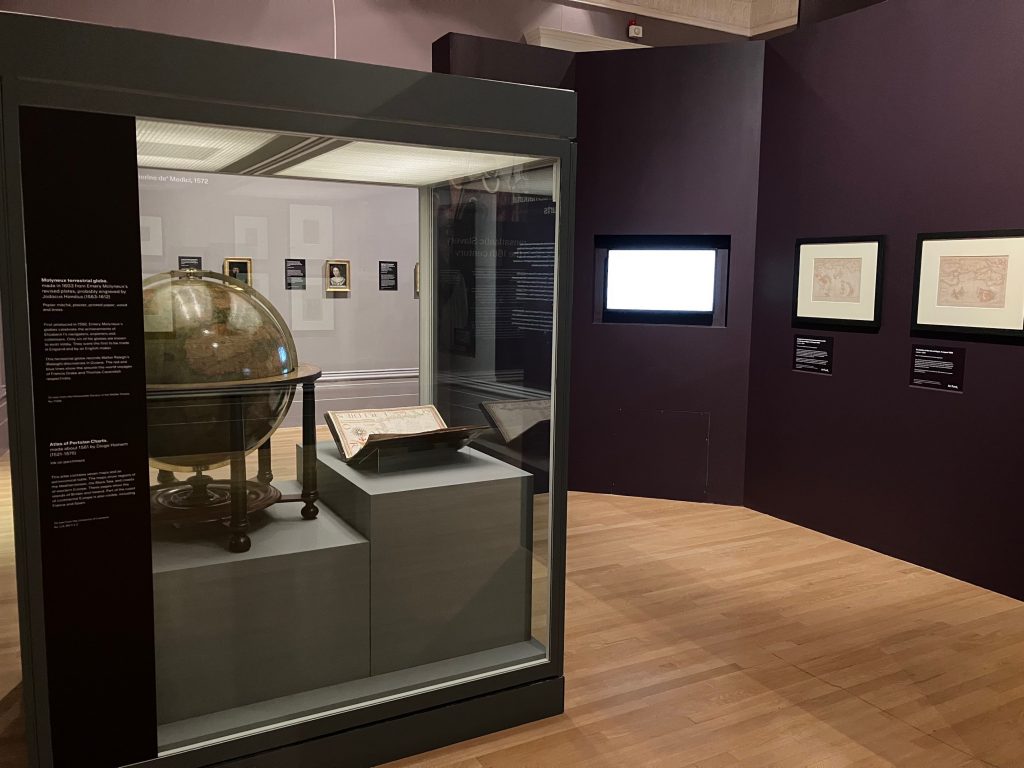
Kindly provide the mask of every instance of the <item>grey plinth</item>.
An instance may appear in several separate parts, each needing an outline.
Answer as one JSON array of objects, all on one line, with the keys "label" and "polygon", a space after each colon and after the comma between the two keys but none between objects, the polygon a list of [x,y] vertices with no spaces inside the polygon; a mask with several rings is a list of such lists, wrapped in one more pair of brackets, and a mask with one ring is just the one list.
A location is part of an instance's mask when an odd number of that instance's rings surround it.
[{"label": "grey plinth", "polygon": [[[369,548],[365,539],[319,503],[322,512],[317,520],[303,520],[296,515],[294,505],[271,506],[262,522],[253,522],[260,535],[249,552],[236,555],[225,551],[219,538],[191,531],[166,534],[153,542],[158,721],[163,724],[369,676],[368,582]],[[285,494],[299,490],[295,484],[280,483]]]},{"label": "grey plinth", "polygon": [[319,497],[367,540],[370,548],[370,629],[372,674],[381,674],[530,640],[532,545],[532,475],[467,447],[452,456],[448,463],[381,474],[351,468],[341,460],[334,442],[317,444]]}]

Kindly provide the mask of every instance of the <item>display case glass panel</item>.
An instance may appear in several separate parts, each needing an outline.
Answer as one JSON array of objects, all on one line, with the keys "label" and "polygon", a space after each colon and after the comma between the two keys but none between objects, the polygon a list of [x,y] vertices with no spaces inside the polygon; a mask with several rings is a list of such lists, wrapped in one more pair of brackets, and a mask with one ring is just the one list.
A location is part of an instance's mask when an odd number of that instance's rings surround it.
[{"label": "display case glass panel", "polygon": [[[165,755],[534,665],[549,660],[551,433],[558,164],[551,158],[285,134],[139,119],[137,132],[152,538],[158,748]],[[421,333],[422,302],[429,302],[431,332]],[[377,442],[395,433],[417,437]]]}]

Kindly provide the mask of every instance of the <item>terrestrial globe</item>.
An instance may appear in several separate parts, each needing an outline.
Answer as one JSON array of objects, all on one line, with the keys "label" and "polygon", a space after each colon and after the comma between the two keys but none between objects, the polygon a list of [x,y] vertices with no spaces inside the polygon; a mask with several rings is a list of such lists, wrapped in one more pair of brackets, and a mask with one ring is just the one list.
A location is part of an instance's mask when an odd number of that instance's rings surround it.
[{"label": "terrestrial globe", "polygon": [[173,471],[200,471],[227,464],[240,443],[247,454],[269,439],[287,413],[294,396],[294,383],[274,383],[299,367],[293,338],[283,319],[268,299],[244,282],[211,271],[187,270],[161,273],[144,280],[143,296],[150,461],[157,468]]}]

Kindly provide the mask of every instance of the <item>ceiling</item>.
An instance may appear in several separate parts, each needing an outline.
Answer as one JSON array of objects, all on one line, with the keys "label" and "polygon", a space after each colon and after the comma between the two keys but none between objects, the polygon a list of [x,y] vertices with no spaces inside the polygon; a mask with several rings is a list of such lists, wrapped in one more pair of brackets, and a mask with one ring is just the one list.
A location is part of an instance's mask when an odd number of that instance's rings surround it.
[{"label": "ceiling", "polygon": [[156,120],[136,119],[138,163],[139,167],[200,172],[358,182],[420,187],[460,179],[472,179],[536,163],[543,158],[396,144],[297,135]]}]

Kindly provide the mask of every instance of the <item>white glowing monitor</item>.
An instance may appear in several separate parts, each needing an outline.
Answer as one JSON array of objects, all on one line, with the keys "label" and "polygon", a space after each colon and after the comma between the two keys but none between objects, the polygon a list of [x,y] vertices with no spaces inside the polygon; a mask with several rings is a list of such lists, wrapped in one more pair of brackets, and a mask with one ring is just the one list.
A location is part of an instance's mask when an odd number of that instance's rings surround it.
[{"label": "white glowing monitor", "polygon": [[712,249],[636,250],[622,250],[610,249],[608,253],[607,264],[605,309],[611,310],[695,313],[711,313],[715,310],[716,280],[716,251]]}]

